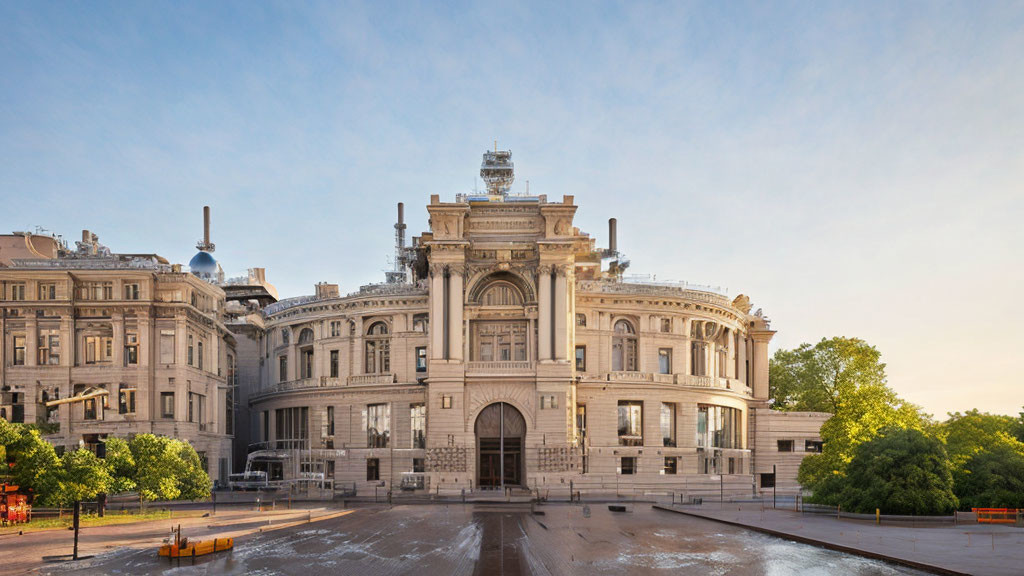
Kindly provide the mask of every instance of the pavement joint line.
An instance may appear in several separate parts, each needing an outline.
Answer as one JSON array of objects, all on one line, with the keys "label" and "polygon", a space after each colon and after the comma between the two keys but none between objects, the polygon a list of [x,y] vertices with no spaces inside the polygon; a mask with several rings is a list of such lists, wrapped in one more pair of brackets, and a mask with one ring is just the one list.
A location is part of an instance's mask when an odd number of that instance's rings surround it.
[{"label": "pavement joint line", "polygon": [[819,547],[860,556],[884,561],[937,574],[953,576],[972,576],[968,573],[898,557],[812,538],[788,532],[743,523],[743,522],[718,518],[680,509],[676,509],[657,504],[653,504],[652,508],[730,525],[766,534],[787,540],[799,542]]},{"label": "pavement joint line", "polygon": [[275,525],[258,528],[259,533],[263,533],[302,525],[311,524],[315,522],[341,517],[355,512],[355,510],[344,510],[339,512],[327,514],[315,517],[310,517],[309,519],[296,521]]}]

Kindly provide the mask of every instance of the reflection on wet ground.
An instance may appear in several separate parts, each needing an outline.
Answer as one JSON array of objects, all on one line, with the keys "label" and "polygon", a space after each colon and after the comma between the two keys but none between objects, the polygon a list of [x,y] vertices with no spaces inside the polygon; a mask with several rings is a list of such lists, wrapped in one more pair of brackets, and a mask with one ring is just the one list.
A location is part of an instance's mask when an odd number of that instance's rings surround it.
[{"label": "reflection on wet ground", "polygon": [[435,574],[471,575],[518,574],[659,574],[682,573],[788,576],[921,574],[912,570],[854,556],[787,541],[704,520],[653,510],[647,505],[637,505],[625,513],[611,513],[606,506],[591,505],[587,512],[580,505],[548,505],[541,508],[544,514],[533,514],[528,506],[434,505],[360,509],[349,516],[239,539],[234,550],[222,556],[179,563],[156,559],[154,550],[122,549],[72,567],[47,567],[45,574],[297,574],[312,576],[340,573],[425,576]]}]

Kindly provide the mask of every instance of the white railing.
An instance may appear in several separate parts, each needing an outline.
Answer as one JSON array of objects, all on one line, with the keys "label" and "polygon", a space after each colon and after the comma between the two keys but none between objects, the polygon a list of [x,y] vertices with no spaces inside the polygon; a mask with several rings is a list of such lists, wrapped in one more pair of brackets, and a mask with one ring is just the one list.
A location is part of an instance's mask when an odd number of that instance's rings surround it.
[{"label": "white railing", "polygon": [[395,376],[390,373],[384,373],[382,374],[372,374],[354,375],[349,378],[349,385],[353,386],[366,385],[390,384],[395,382]]},{"label": "white railing", "polygon": [[627,371],[623,372],[610,372],[603,375],[601,379],[611,382],[644,382],[702,388],[729,390],[741,394],[752,395],[751,388],[739,380],[735,379],[707,376],[698,376],[683,374],[667,374],[644,372]]},{"label": "white railing", "polygon": [[605,375],[606,380],[612,382],[618,381],[629,382],[649,382],[667,384],[674,384],[673,374],[665,374],[645,372],[629,371],[623,372],[610,372]]},{"label": "white railing", "polygon": [[534,367],[533,363],[529,361],[472,361],[467,363],[467,372],[476,373],[488,373],[507,374],[533,371]]}]

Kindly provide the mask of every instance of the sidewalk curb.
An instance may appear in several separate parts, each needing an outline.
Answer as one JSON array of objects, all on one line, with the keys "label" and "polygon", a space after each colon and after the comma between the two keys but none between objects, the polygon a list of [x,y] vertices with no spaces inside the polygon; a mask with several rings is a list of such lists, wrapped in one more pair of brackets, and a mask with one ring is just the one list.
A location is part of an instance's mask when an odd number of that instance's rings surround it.
[{"label": "sidewalk curb", "polygon": [[734,526],[788,540],[807,544],[836,551],[847,553],[900,565],[937,574],[953,576],[972,576],[968,573],[906,559],[833,543],[786,532],[708,516],[696,513],[655,504],[652,508]]}]

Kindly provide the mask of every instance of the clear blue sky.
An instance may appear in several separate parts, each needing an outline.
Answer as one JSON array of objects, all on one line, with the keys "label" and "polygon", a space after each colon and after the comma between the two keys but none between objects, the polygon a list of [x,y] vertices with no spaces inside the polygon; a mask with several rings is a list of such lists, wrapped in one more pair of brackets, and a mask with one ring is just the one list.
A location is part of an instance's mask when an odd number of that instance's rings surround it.
[{"label": "clear blue sky", "polygon": [[340,282],[343,292],[380,279],[392,246],[394,202],[405,201],[412,234],[426,229],[425,204],[432,193],[448,198],[472,189],[482,152],[494,142],[513,150],[520,192],[528,179],[533,194],[576,195],[579,225],[605,243],[607,217],[620,218],[620,243],[637,272],[718,285],[747,294],[774,319],[777,347],[838,335],[863,337],[882,349],[895,390],[937,415],[973,407],[1014,414],[1024,402],[1021,296],[1024,292],[1024,4],[1001,2],[673,3],[396,4],[4,2],[0,10],[0,231],[46,228],[73,239],[86,227],[117,252],[152,251],[186,264],[201,233],[201,205],[212,204],[217,256],[230,276],[261,265],[285,297],[309,293],[316,281]]}]

